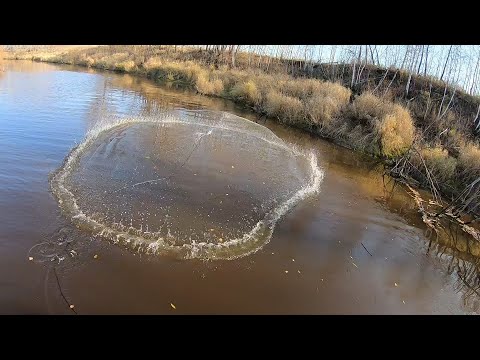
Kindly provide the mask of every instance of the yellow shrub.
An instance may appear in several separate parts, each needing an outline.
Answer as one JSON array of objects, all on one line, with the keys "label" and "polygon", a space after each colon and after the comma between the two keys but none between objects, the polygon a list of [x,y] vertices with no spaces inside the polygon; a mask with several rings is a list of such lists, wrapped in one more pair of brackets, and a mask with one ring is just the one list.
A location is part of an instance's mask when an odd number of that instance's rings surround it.
[{"label": "yellow shrub", "polygon": [[92,57],[88,56],[84,59],[84,65],[88,67],[92,67],[95,63],[95,61]]},{"label": "yellow shrub", "polygon": [[158,57],[150,57],[143,65],[143,66],[147,71],[159,68],[162,64],[162,60]]},{"label": "yellow shrub", "polygon": [[309,117],[313,124],[323,126],[328,126],[331,122],[334,117],[339,111],[341,104],[337,102],[334,98],[330,97],[315,96],[309,99],[306,104],[306,111]]},{"label": "yellow shrub", "polygon": [[282,83],[281,89],[283,93],[289,96],[296,97],[301,98],[299,99],[304,99],[309,96],[318,91],[322,84],[321,81],[313,79],[291,79]]},{"label": "yellow shrub", "polygon": [[414,126],[413,121],[408,110],[397,104],[380,98],[368,92],[357,97],[352,105],[354,116],[358,119],[364,121],[371,131],[375,132],[378,136],[383,155],[389,157],[394,157],[402,155],[413,143],[414,133]]},{"label": "yellow shrub", "polygon": [[461,146],[458,158],[459,164],[461,168],[465,171],[475,174],[480,173],[480,149],[477,144],[472,143],[468,143],[468,144]]},{"label": "yellow shrub", "polygon": [[234,98],[243,100],[247,102],[252,105],[260,103],[261,99],[261,95],[254,81],[249,80],[246,82],[240,82],[235,84],[231,90],[231,94]]},{"label": "yellow shrub", "polygon": [[222,81],[224,85],[225,89],[229,89],[236,85],[237,83],[246,81],[248,80],[246,80],[248,76],[246,72],[233,69],[229,70],[225,68],[222,68],[219,70],[214,71],[215,76],[222,80]]},{"label": "yellow shrub", "polygon": [[129,72],[133,70],[135,67],[135,62],[132,60],[128,60],[130,61],[125,61],[120,63],[115,66],[115,69],[119,71]]},{"label": "yellow shrub", "polygon": [[418,157],[417,153],[414,158],[414,162],[420,171],[424,171],[425,164],[437,181],[446,181],[453,178],[455,171],[457,162],[455,158],[449,156],[448,151],[440,146],[438,146],[431,148],[425,148],[419,151],[425,163],[424,165],[422,161]]},{"label": "yellow shrub", "polygon": [[282,94],[275,90],[270,90],[267,94],[264,105],[266,113],[270,116],[276,117],[282,121],[292,123],[300,121],[304,118],[304,111],[302,102],[299,99]]},{"label": "yellow shrub", "polygon": [[219,95],[223,90],[223,82],[219,79],[209,80],[206,74],[202,73],[200,73],[197,78],[196,81],[195,86],[198,92],[199,92],[206,95]]},{"label": "yellow shrub", "polygon": [[317,82],[318,85],[312,95],[306,102],[306,111],[312,123],[322,126],[326,126],[330,125],[333,118],[337,117],[349,102],[351,93],[350,90],[338,84],[327,82]]},{"label": "yellow shrub", "polygon": [[395,157],[401,155],[412,146],[414,135],[414,127],[413,122],[407,110],[398,105],[394,105],[392,113],[387,114],[383,120],[381,121],[379,131],[382,150],[383,154],[388,157]]},{"label": "yellow shrub", "polygon": [[391,107],[389,102],[385,101],[369,92],[365,92],[355,99],[353,104],[353,108],[356,118],[362,120],[366,120],[370,121],[374,118],[377,119],[381,119],[385,117],[387,113],[391,112]]},{"label": "yellow shrub", "polygon": [[320,86],[318,86],[314,94],[321,95],[325,97],[330,97],[335,99],[339,102],[345,105],[349,103],[351,94],[351,90],[345,87],[338,83],[328,82],[320,82]]},{"label": "yellow shrub", "polygon": [[250,74],[248,78],[253,78],[258,89],[264,98],[271,90],[275,90],[279,92],[281,88],[281,84],[286,80],[286,76],[282,74],[271,75],[263,73],[258,73],[254,74]]}]

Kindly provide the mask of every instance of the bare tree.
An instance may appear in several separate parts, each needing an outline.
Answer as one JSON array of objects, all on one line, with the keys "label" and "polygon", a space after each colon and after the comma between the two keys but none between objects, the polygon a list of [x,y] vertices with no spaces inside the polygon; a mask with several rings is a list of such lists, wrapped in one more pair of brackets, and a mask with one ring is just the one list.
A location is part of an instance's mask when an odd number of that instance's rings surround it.
[{"label": "bare tree", "polygon": [[447,57],[445,62],[444,65],[441,76],[440,77],[441,82],[443,79],[443,77],[445,73],[450,56],[453,46],[454,45],[450,45],[450,47],[448,51]]}]

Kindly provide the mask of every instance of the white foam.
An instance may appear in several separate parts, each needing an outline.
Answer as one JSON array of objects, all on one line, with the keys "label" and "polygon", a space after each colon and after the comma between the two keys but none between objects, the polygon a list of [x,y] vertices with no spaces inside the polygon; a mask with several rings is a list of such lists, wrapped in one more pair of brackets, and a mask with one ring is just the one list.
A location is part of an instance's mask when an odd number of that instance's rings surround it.
[{"label": "white foam", "polygon": [[[292,146],[287,145],[271,132],[266,136],[259,137],[254,132],[252,135],[269,144],[288,150],[296,156],[306,157],[309,162],[311,173],[308,182],[304,185],[289,198],[275,207],[247,233],[241,237],[229,240],[222,243],[194,242],[190,243],[177,241],[180,245],[169,245],[159,233],[145,231],[117,223],[109,225],[100,222],[85,214],[79,206],[74,195],[68,188],[66,184],[66,179],[72,172],[76,163],[85,149],[102,133],[115,127],[137,123],[189,124],[250,134],[248,130],[236,125],[230,126],[224,123],[203,124],[199,122],[189,122],[181,119],[180,110],[173,110],[154,117],[122,118],[109,118],[105,119],[87,133],[85,140],[70,152],[63,165],[51,178],[51,184],[52,190],[65,214],[70,217],[76,226],[108,239],[115,243],[119,243],[147,253],[172,255],[186,259],[198,258],[211,260],[216,259],[233,259],[249,255],[259,250],[267,244],[270,240],[277,222],[291,209],[304,199],[319,192],[324,173],[319,167],[316,155],[312,152],[307,154]],[[237,116],[235,121],[242,121],[257,125],[265,131],[264,127]],[[207,134],[211,134],[211,128]]]}]

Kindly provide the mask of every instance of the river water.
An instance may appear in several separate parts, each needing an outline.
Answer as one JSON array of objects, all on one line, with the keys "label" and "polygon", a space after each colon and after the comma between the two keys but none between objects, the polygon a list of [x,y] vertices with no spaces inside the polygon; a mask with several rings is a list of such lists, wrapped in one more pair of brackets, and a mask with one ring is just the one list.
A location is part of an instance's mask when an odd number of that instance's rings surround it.
[{"label": "river water", "polygon": [[382,178],[382,168],[371,159],[325,141],[258,116],[226,100],[204,97],[195,93],[132,76],[72,67],[12,60],[0,76],[0,314],[222,314],[452,314],[475,313],[477,299],[466,295],[455,274],[447,271],[449,256],[427,251],[426,231],[406,190]]}]

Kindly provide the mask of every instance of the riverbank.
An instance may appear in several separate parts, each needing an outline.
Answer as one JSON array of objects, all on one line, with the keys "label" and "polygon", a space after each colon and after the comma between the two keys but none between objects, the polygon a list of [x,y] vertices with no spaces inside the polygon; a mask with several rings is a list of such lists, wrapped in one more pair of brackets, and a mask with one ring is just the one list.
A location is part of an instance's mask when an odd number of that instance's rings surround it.
[{"label": "riverbank", "polygon": [[[9,53],[9,58],[78,65],[145,76],[157,81],[177,83],[194,89],[201,94],[230,99],[285,124],[305,130],[357,151],[363,152],[383,160],[394,175],[413,185],[431,189],[436,203],[454,204],[436,212],[426,211],[428,216],[451,214],[456,220],[462,215],[469,214],[465,221],[475,220],[475,206],[462,207],[464,203],[472,204],[471,192],[464,191],[480,174],[480,148],[475,140],[475,122],[468,119],[475,110],[477,98],[467,96],[457,89],[442,88],[443,84],[432,79],[417,77],[409,80],[409,89],[405,95],[402,81],[408,78],[408,74],[387,69],[378,82],[358,82],[350,88],[346,86],[349,68],[345,65],[341,76],[334,81],[318,78],[314,70],[309,74],[298,70],[306,67],[300,65],[294,72],[269,59],[270,66],[266,68],[257,65],[266,60],[250,55],[238,53],[234,67],[214,52],[195,48],[166,46],[100,46],[77,49],[50,48],[39,50]],[[382,69],[366,69],[365,74],[377,71],[382,74]],[[441,101],[437,95],[443,93]],[[428,94],[424,89],[428,85]]]}]

